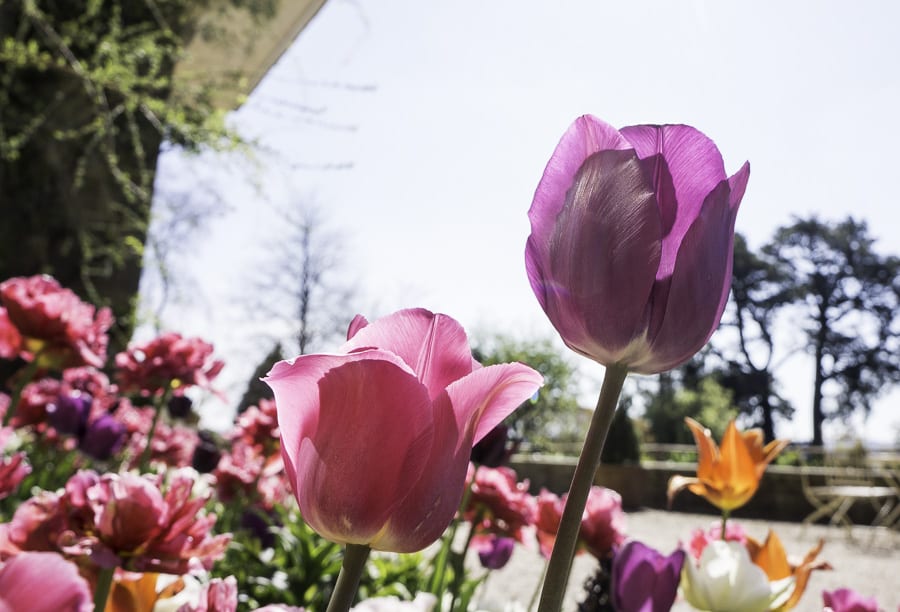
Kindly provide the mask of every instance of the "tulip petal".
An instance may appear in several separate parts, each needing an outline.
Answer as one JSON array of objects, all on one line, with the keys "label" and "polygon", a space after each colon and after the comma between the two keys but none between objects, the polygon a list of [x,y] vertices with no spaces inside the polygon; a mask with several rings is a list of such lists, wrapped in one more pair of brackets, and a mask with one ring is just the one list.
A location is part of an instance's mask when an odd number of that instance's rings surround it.
[{"label": "tulip petal", "polygon": [[600,362],[609,364],[628,358],[635,349],[632,343],[643,344],[643,335],[646,328],[647,306],[654,283],[660,255],[660,220],[654,194],[650,190],[639,161],[630,151],[603,151],[588,158],[579,170],[569,194],[567,204],[558,217],[550,241],[549,259],[536,268],[537,238],[532,233],[528,248],[529,276],[536,293],[543,293],[546,313],[565,341],[572,349]]},{"label": "tulip petal", "polygon": [[671,210],[675,213],[670,225],[664,227],[664,242],[669,248],[664,247],[661,265],[671,270],[681,240],[700,213],[706,196],[721,182],[726,179],[724,164],[720,153],[714,142],[695,128],[684,125],[638,125],[622,128],[621,134],[634,148],[639,158],[644,159],[656,158],[656,163],[665,166],[673,187],[676,203],[660,202],[660,210]]},{"label": "tulip petal", "polygon": [[422,549],[440,536],[452,519],[460,503],[472,446],[523,402],[532,396],[542,383],[542,377],[532,369],[519,363],[484,366],[452,384],[434,401],[435,434],[424,472],[394,512],[390,526],[378,539],[370,544],[374,549],[410,552]]},{"label": "tulip petal", "polygon": [[92,599],[87,582],[81,577],[75,564],[66,560],[63,556],[53,552],[22,552],[8,560],[0,571],[0,610],[29,610],[33,611],[48,610],[71,610],[77,612],[88,612],[93,609]]},{"label": "tulip petal", "polygon": [[[343,356],[345,362],[316,377],[318,386],[299,389],[284,382],[290,381],[282,371],[271,376],[283,439],[283,453],[286,464],[294,460],[295,490],[303,517],[321,535],[336,542],[364,544],[378,537],[394,510],[423,471],[434,434],[431,406],[427,391],[407,368],[391,359],[389,353],[379,356],[376,351],[364,351],[368,358],[357,354]],[[301,380],[336,356],[321,356],[301,373]],[[316,410],[315,420],[301,413]],[[368,465],[378,465],[378,470],[359,469]],[[299,431],[292,440],[286,432]],[[304,364],[301,357],[293,365]],[[285,391],[302,391],[300,395]]]},{"label": "tulip petal", "polygon": [[532,273],[545,266],[549,259],[549,246],[557,216],[562,210],[577,173],[586,159],[593,154],[603,150],[622,150],[632,148],[614,127],[590,115],[584,115],[573,122],[562,137],[547,164],[542,177],[536,189],[531,207],[528,214],[531,225],[531,233],[526,251],[526,264],[534,291],[541,305],[546,309],[541,281],[542,275]]},{"label": "tulip petal", "polygon": [[[314,434],[318,428],[319,408],[318,380],[328,371],[345,363],[365,359],[379,359],[391,361],[412,373],[400,358],[383,351],[370,349],[347,355],[337,355],[319,354],[301,355],[293,360],[276,363],[263,381],[267,383],[275,395],[277,416],[281,438],[282,453],[289,476],[295,476],[293,472],[298,460],[297,454],[300,448],[302,439]],[[291,482],[296,483],[295,477],[291,477]]]},{"label": "tulip petal", "polygon": [[358,329],[342,348],[341,352],[349,352],[368,347],[376,347],[396,354],[414,371],[419,379],[428,389],[433,400],[447,385],[471,372],[473,367],[471,351],[465,331],[457,321],[443,314],[435,314],[423,309],[407,309],[389,315]]},{"label": "tulip petal", "polygon": [[687,360],[705,345],[719,324],[731,284],[734,224],[737,209],[729,207],[730,190],[727,181],[723,181],[709,195],[700,214],[685,236],[680,247],[669,287],[659,282],[653,296],[654,308],[662,308],[659,293],[666,291],[664,316],[658,329],[651,329],[651,352],[647,359],[632,365],[632,370],[644,374],[656,373],[673,368]]}]

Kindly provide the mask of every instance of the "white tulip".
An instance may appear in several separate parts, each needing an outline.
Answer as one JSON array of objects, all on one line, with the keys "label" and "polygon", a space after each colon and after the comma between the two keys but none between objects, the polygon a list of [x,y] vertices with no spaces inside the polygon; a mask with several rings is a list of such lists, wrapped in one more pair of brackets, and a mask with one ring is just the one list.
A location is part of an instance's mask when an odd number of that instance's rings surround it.
[{"label": "white tulip", "polygon": [[697,609],[712,612],[764,612],[778,607],[790,594],[794,586],[794,578],[790,577],[770,583],[764,571],[753,563],[746,548],[738,542],[716,540],[706,546],[697,565],[689,560],[683,567],[681,583],[682,593],[687,602]]}]

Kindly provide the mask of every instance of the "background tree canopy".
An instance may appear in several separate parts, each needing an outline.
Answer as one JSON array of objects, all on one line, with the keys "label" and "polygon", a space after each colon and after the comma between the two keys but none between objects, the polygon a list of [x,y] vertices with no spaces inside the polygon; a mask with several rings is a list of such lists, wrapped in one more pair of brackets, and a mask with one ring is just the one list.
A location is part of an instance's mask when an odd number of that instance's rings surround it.
[{"label": "background tree canopy", "polygon": [[[234,145],[235,137],[224,128],[223,113],[211,106],[208,88],[175,89],[171,77],[185,45],[194,35],[198,15],[211,2],[134,0],[1,0],[0,5],[0,192],[3,198],[3,222],[0,226],[0,278],[50,272],[63,284],[94,303],[111,306],[118,323],[112,338],[113,350],[122,347],[130,335],[146,237],[157,158],[163,142],[190,148]],[[262,18],[272,10],[272,0],[234,2]]]}]

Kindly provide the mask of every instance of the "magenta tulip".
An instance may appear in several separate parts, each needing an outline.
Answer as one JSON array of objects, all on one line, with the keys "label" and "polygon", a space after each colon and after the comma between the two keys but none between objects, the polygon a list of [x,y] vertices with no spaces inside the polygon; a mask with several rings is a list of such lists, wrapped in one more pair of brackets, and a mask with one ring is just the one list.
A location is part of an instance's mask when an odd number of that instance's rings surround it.
[{"label": "magenta tulip", "polygon": [[517,363],[480,367],[473,359],[463,327],[448,316],[417,309],[401,311],[369,324],[359,316],[350,326],[350,339],[334,354],[312,354],[276,364],[265,380],[274,391],[284,462],[304,519],[321,535],[338,543],[366,545],[374,549],[401,552],[419,551],[438,538],[450,522],[461,501],[470,453],[474,444],[537,390],[543,378],[529,367]]},{"label": "magenta tulip", "polygon": [[677,550],[668,557],[638,541],[631,540],[616,553],[612,563],[611,591],[612,601],[615,609],[621,612],[664,612],[670,610],[675,599],[686,554],[683,550]]},{"label": "magenta tulip", "polygon": [[823,590],[822,594],[823,602],[825,609],[834,612],[878,612],[879,608],[877,601],[874,597],[865,597],[853,590],[848,588],[840,588],[832,591]]},{"label": "magenta tulip", "polygon": [[526,266],[531,285],[545,312],[569,348],[602,364],[622,364],[632,371],[648,374],[667,370],[684,363],[707,342],[720,320],[730,288],[735,217],[749,177],[748,163],[733,176],[727,177],[721,155],[713,142],[692,127],[681,125],[638,125],[618,130],[590,115],[577,119],[561,139],[536,190],[529,216],[532,230],[526,246]]}]

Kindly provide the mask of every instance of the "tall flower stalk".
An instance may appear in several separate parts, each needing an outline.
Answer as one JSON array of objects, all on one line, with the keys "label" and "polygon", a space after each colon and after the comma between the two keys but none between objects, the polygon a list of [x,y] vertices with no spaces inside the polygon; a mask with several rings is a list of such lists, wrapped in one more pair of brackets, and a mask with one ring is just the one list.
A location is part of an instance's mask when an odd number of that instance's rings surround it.
[{"label": "tall flower stalk", "polygon": [[607,367],[598,401],[585,442],[574,473],[556,539],[546,572],[539,610],[560,610],[578,540],[582,516],[596,471],[599,467],[602,450],[611,425],[620,393],[627,374],[627,368],[616,364]]},{"label": "tall flower stalk", "polygon": [[598,405],[574,476],[551,559],[539,610],[546,612],[560,610],[584,507],[623,382],[629,372],[653,374],[675,368],[691,358],[708,340],[719,323],[730,290],[735,217],[749,177],[749,164],[728,178],[721,155],[712,140],[688,125],[638,125],[619,130],[592,116],[579,117],[561,138],[537,187],[529,215],[532,230],[526,245],[526,270],[536,298],[568,347],[608,367]]}]

